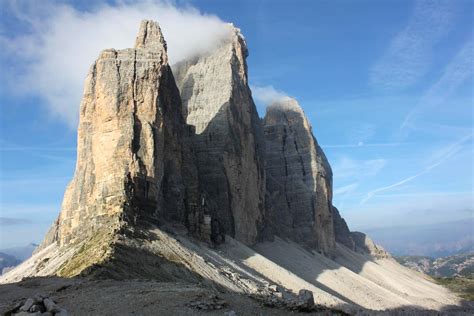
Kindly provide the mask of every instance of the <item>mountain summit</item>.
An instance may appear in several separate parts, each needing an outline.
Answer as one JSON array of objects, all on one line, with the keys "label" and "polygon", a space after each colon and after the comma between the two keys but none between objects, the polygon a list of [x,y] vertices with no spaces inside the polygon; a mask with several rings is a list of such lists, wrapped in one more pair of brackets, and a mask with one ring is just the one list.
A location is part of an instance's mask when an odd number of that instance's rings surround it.
[{"label": "mountain summit", "polygon": [[86,79],[83,98],[81,103],[78,133],[77,163],[73,179],[67,188],[59,217],[39,248],[44,248],[56,242],[61,246],[76,243],[104,229],[118,229],[126,224],[131,225],[141,222],[155,223],[161,218],[170,218],[184,213],[184,184],[182,180],[183,132],[185,128],[179,93],[169,66],[165,42],[157,22],[143,21],[133,49],[116,50],[112,49],[104,50],[92,66]]},{"label": "mountain summit", "polygon": [[428,281],[424,277],[397,264],[391,256],[362,233],[351,232],[332,202],[332,171],[328,161],[312,132],[311,125],[295,99],[285,99],[269,106],[263,122],[258,116],[248,83],[246,42],[239,30],[228,24],[229,36],[214,50],[170,66],[168,62],[167,46],[158,24],[152,21],[142,21],[134,48],[120,50],[108,49],[101,52],[86,77],[80,111],[76,170],[66,190],[60,214],[33,257],[0,278],[0,283],[16,282],[25,277],[44,276],[107,278],[112,279],[151,279],[159,281],[180,281],[281,302],[297,295],[306,308],[313,305],[313,297],[318,304],[352,313],[410,307],[438,310],[459,304],[458,298],[445,289]]}]

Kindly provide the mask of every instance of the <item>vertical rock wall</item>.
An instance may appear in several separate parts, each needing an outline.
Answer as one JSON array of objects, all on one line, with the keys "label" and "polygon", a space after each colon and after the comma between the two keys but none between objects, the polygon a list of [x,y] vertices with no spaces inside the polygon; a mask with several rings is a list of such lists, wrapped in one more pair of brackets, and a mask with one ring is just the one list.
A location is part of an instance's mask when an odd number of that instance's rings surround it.
[{"label": "vertical rock wall", "polygon": [[191,141],[196,157],[204,212],[208,212],[212,219],[213,227],[221,233],[228,234],[249,245],[255,242],[263,224],[265,176],[263,150],[263,134],[259,118],[248,86],[246,58],[248,53],[244,39],[237,29],[230,27],[229,39],[214,51],[206,55],[182,62],[172,67],[180,90],[187,123],[195,128],[195,134]]},{"label": "vertical rock wall", "polygon": [[162,212],[162,217],[183,217],[185,212],[183,201],[184,188],[181,173],[183,155],[182,144],[184,125],[179,94],[168,61],[165,42],[157,23],[149,21],[143,21],[133,49],[116,50],[110,49],[103,51],[90,70],[87,77],[80,109],[80,120],[78,129],[77,162],[74,177],[67,188],[58,220],[53,227],[42,246],[57,240],[63,245],[83,237],[104,225],[113,226],[123,220],[135,223],[141,220],[157,220]]},{"label": "vertical rock wall", "polygon": [[247,244],[254,244],[266,233],[288,238],[329,255],[337,241],[353,249],[354,240],[338,211],[332,207],[332,172],[326,157],[313,136],[310,124],[296,101],[292,99],[277,103],[268,108],[263,127],[256,110],[248,84],[246,58],[248,54],[245,41],[239,30],[229,25],[229,37],[215,51],[181,62],[173,67],[174,77],[168,62],[166,43],[157,24],[143,20],[134,48],[121,50],[108,49],[102,52],[88,74],[81,106],[78,133],[78,154],[75,174],[66,191],[60,215],[46,236],[42,247],[56,241],[63,245],[84,237],[102,227],[117,228],[122,224],[155,223],[162,219],[185,223],[192,233],[210,242],[220,242],[226,233]]},{"label": "vertical rock wall", "polygon": [[326,157],[313,136],[311,127],[303,111],[294,99],[288,99],[276,103],[267,108],[267,112],[264,121],[264,128],[266,148],[266,207],[267,227],[272,233],[284,238],[288,238],[329,255],[335,246],[335,238],[332,214],[332,172]]}]

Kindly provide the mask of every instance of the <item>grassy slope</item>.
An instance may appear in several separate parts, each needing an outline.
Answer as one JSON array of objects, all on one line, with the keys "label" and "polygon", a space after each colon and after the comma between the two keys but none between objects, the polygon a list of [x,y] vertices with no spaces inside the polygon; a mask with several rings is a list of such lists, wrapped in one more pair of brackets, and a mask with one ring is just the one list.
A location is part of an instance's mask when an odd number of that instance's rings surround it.
[{"label": "grassy slope", "polygon": [[470,301],[474,301],[474,279],[470,278],[460,277],[453,278],[434,278],[437,283],[448,288],[454,292],[458,293],[463,299]]}]

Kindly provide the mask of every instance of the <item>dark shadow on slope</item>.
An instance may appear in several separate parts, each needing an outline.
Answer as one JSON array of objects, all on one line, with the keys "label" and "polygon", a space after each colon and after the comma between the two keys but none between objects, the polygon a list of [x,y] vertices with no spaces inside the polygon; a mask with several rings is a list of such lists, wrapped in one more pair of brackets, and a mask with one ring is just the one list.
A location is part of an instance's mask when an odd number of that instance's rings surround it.
[{"label": "dark shadow on slope", "polygon": [[[251,129],[243,131],[233,129],[244,124],[237,124],[241,119],[238,111],[232,111],[232,105],[227,103],[222,105],[217,113],[209,122],[205,130],[198,134],[191,132],[192,151],[196,158],[199,178],[199,192],[194,199],[199,206],[199,211],[208,214],[219,222],[218,229],[220,234],[225,234],[235,237],[234,216],[240,216],[243,214],[234,214],[231,208],[231,202],[233,198],[223,161],[224,156],[231,156],[238,162],[243,155],[240,147],[242,134],[250,133]],[[316,248],[321,237],[314,238],[308,242],[308,236],[323,236],[328,233],[333,234],[335,232],[315,232],[311,223],[319,219],[319,226],[326,227],[332,227],[333,216],[328,219],[315,218],[317,213],[316,208],[321,206],[316,202],[316,196],[329,188],[318,187],[314,180],[318,177],[331,176],[330,166],[328,173],[321,172],[315,175],[311,167],[311,146],[317,150],[321,164],[328,164],[326,159],[315,139],[310,135],[289,130],[285,133],[294,133],[288,140],[293,152],[287,157],[276,157],[285,163],[281,168],[278,164],[271,172],[284,172],[290,177],[299,177],[298,188],[291,188],[295,192],[290,201],[282,201],[282,205],[287,205],[288,216],[282,218],[280,214],[268,212],[265,221],[270,223],[261,235],[270,240],[273,234],[286,238],[296,236],[293,240],[306,245],[308,250]],[[325,266],[318,270],[313,268],[310,275],[298,275],[297,271],[291,271],[303,279],[313,284],[322,290],[355,306],[359,305],[345,296],[317,281],[318,276],[326,270],[335,269],[341,267],[334,262],[332,266]],[[298,125],[304,125],[304,120],[300,113],[293,112],[287,119]],[[355,273],[360,272],[366,262],[370,260],[370,255],[360,257],[366,259],[351,266]],[[285,199],[285,195],[280,191],[276,190],[265,197],[268,199]],[[272,177],[267,166],[267,181],[275,182],[274,188],[280,185]],[[285,167],[287,160],[292,160],[294,168],[285,171]],[[255,123],[254,130],[263,130],[260,120]],[[297,205],[299,211],[291,215],[291,209]],[[327,179],[328,186],[332,186],[332,179]],[[261,153],[262,148],[256,148],[255,153]],[[285,268],[289,268],[280,262],[274,261]],[[332,205],[324,205],[331,210]],[[196,215],[187,213],[187,217]],[[279,225],[282,220],[285,225]],[[254,157],[257,164],[258,159]],[[230,122],[234,123],[231,127]]]}]

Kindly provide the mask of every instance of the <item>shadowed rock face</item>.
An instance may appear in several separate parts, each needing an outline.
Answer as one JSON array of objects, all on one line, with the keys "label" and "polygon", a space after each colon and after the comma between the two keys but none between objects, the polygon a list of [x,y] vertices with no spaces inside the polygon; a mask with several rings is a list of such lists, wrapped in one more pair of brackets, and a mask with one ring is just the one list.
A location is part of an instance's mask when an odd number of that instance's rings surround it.
[{"label": "shadowed rock face", "polygon": [[218,230],[222,233],[230,235],[247,244],[255,243],[263,222],[265,174],[263,159],[263,136],[261,124],[248,86],[246,58],[248,53],[244,39],[238,30],[230,26],[229,39],[213,52],[206,55],[174,65],[173,69],[180,91],[187,123],[195,128],[195,134],[192,138],[192,148],[196,155],[199,180],[204,211],[210,214],[214,226],[213,231]]},{"label": "shadowed rock face", "polygon": [[114,227],[122,221],[135,222],[144,219],[155,221],[161,217],[184,217],[183,196],[184,192],[181,174],[182,158],[182,140],[185,123],[181,111],[181,100],[168,61],[165,42],[157,23],[143,20],[136,41],[135,48],[120,50],[109,49],[102,52],[91,68],[87,77],[80,109],[80,120],[78,130],[77,164],[73,179],[67,188],[59,217],[43,243],[43,247],[56,240],[62,245],[83,237],[104,225]]},{"label": "shadowed rock face", "polygon": [[327,254],[331,253],[335,246],[335,238],[332,214],[332,172],[328,162],[322,150],[313,136],[310,124],[296,100],[288,99],[273,104],[268,108],[264,121],[264,127],[266,150],[266,195],[267,227],[272,233],[282,237],[291,239],[297,242],[319,250]]},{"label": "shadowed rock face", "polygon": [[355,242],[346,222],[341,216],[337,208],[333,206],[332,211],[333,209],[333,218],[334,230],[336,242],[340,243],[352,250],[355,250],[356,247]]},{"label": "shadowed rock face", "polygon": [[375,244],[366,234],[359,232],[351,232],[351,236],[355,244],[355,248],[354,250],[360,253],[368,256],[373,259],[384,259],[391,258],[391,256],[384,248],[379,245]]}]

